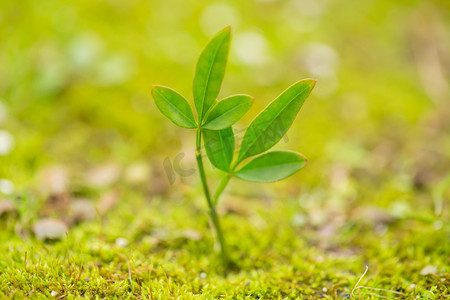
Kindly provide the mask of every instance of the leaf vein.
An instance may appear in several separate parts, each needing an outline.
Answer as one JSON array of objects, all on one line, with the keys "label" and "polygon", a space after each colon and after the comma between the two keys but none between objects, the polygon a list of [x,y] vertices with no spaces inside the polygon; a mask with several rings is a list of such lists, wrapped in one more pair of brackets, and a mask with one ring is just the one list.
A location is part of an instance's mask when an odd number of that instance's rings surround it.
[{"label": "leaf vein", "polygon": [[172,104],[164,94],[160,93],[159,93],[161,96],[171,108],[177,112],[186,119],[184,120],[187,121],[195,127],[195,123],[193,123],[191,119],[186,115],[185,115],[183,111],[179,110],[176,106]]},{"label": "leaf vein", "polygon": [[247,148],[243,154],[244,155],[239,155],[240,157],[241,160],[243,156],[244,158],[246,153],[247,154],[249,150],[256,142],[263,133],[267,131],[267,130],[285,109],[288,105],[292,103],[299,95],[305,91],[308,87],[306,87],[299,92],[280,110],[279,111],[276,115],[263,130],[261,130],[259,134],[253,139],[253,141]]},{"label": "leaf vein", "polygon": [[204,113],[206,98],[206,94],[208,87],[210,79],[210,77],[217,55],[218,52],[223,41],[220,42],[222,43],[219,43],[214,51],[213,59],[209,67],[208,72],[207,79],[204,86],[202,100],[201,98],[202,103],[201,108],[201,112],[199,117],[202,118]]}]

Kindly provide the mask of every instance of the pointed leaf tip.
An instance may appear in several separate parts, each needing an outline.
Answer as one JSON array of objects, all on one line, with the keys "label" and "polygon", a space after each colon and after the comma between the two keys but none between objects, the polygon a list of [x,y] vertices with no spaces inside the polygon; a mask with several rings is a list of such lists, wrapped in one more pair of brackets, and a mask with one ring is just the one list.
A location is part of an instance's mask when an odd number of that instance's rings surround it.
[{"label": "pointed leaf tip", "polygon": [[247,129],[244,135],[238,158],[238,163],[246,158],[259,154],[269,149],[277,143],[284,135],[292,124],[304,102],[311,92],[314,87],[315,81],[308,79],[296,82],[284,91],[274,100],[255,118]]},{"label": "pointed leaf tip", "polygon": [[248,111],[251,107],[254,101],[253,97],[246,95],[235,95],[226,98],[220,101],[218,101],[216,105],[212,107],[211,111],[205,116],[206,120],[202,127],[213,130],[219,130],[224,129],[233,125],[241,119]]},{"label": "pointed leaf tip", "polygon": [[201,53],[197,63],[194,77],[193,88],[195,106],[199,117],[199,122],[202,123],[204,117],[214,103],[219,93],[225,73],[228,57],[230,45],[230,28],[227,27],[223,29],[212,38]]},{"label": "pointed leaf tip", "polygon": [[198,127],[194,118],[192,110],[186,99],[180,94],[174,90],[170,88],[162,86],[154,85],[151,91],[153,97],[156,105],[163,115],[170,119],[173,123],[181,127],[191,129]]},{"label": "pointed leaf tip", "polygon": [[271,151],[263,154],[251,160],[239,170],[235,172],[235,176],[241,179],[250,181],[261,182],[275,182],[290,176],[304,167],[307,163],[307,159],[302,155],[292,151],[278,150],[276,151]]}]

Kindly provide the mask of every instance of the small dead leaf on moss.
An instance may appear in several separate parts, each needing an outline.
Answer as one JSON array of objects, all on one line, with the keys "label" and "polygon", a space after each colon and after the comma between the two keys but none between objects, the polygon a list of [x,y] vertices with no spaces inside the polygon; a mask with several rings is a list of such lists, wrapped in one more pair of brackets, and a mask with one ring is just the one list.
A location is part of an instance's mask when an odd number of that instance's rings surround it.
[{"label": "small dead leaf on moss", "polygon": [[425,267],[420,271],[420,275],[424,275],[423,276],[431,274],[432,275],[436,275],[438,271],[436,266],[431,265],[429,265]]},{"label": "small dead leaf on moss", "polygon": [[0,193],[2,193],[6,195],[9,195],[13,193],[15,189],[15,186],[13,182],[7,179],[1,178],[0,179]]},{"label": "small dead leaf on moss", "polygon": [[160,166],[155,164],[153,167],[152,174],[149,184],[150,194],[153,195],[157,195],[166,193],[169,189],[169,182],[167,178],[167,175],[164,170]]},{"label": "small dead leaf on moss", "polygon": [[44,206],[40,209],[39,214],[42,217],[48,217],[54,215],[55,212],[59,215],[66,215],[69,209],[70,205],[70,200],[68,194],[51,194],[46,200]]},{"label": "small dead leaf on moss", "polygon": [[148,235],[144,237],[142,241],[143,241],[143,243],[148,245],[152,247],[156,247],[164,241],[159,238],[151,235]]},{"label": "small dead leaf on moss", "polygon": [[120,165],[113,163],[108,163],[96,167],[91,169],[86,172],[85,177],[86,182],[89,186],[96,187],[104,187],[112,184],[118,180],[120,176]]},{"label": "small dead leaf on moss", "polygon": [[96,210],[92,202],[88,199],[75,199],[71,204],[71,214],[73,218],[74,221],[77,222],[88,220],[92,220],[96,218],[97,214]]},{"label": "small dead leaf on moss", "polygon": [[115,244],[119,247],[124,248],[127,246],[128,246],[129,242],[126,238],[120,237],[115,240]]},{"label": "small dead leaf on moss", "polygon": [[363,222],[366,223],[381,224],[379,223],[386,224],[391,223],[395,221],[396,219],[392,214],[385,210],[379,207],[373,206],[364,206],[366,207],[362,207],[355,212],[354,217],[355,219],[359,219]]},{"label": "small dead leaf on moss", "polygon": [[98,212],[99,212],[101,216],[111,209],[116,205],[119,199],[120,194],[117,190],[113,190],[108,192],[101,196],[99,203],[97,205]]},{"label": "small dead leaf on moss", "polygon": [[6,200],[0,200],[0,217],[4,215],[5,215],[13,213],[17,213],[17,210],[13,202]]},{"label": "small dead leaf on moss", "polygon": [[65,223],[59,220],[47,218],[39,220],[35,223],[33,227],[33,231],[38,239],[43,240],[58,240],[63,238],[69,230]]},{"label": "small dead leaf on moss", "polygon": [[251,215],[251,211],[250,205],[243,201],[244,200],[240,197],[233,196],[229,196],[226,198],[224,197],[223,201],[219,207],[218,206],[218,210],[219,214],[233,214],[248,217]]},{"label": "small dead leaf on moss", "polygon": [[69,174],[68,169],[62,166],[55,165],[53,166],[49,166],[40,171],[40,177],[41,187],[43,191],[52,195],[58,195],[66,193],[68,189],[69,178]]},{"label": "small dead leaf on moss", "polygon": [[147,182],[149,178],[150,172],[150,168],[148,164],[144,162],[136,162],[131,164],[125,169],[124,173],[124,177],[127,183],[132,184],[139,184]]},{"label": "small dead leaf on moss", "polygon": [[198,241],[202,239],[202,234],[198,231],[194,229],[186,229],[188,230],[184,230],[183,235],[186,239],[192,240],[194,241]]}]

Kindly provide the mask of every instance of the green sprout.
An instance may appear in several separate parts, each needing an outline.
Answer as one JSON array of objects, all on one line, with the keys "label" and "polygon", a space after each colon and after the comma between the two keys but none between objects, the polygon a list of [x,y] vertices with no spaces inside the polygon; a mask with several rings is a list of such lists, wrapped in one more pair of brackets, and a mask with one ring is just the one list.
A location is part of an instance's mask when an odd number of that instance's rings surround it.
[{"label": "green sprout", "polygon": [[[230,27],[226,27],[213,37],[202,52],[197,62],[193,84],[194,101],[197,114],[197,121],[190,106],[184,97],[173,89],[162,86],[153,86],[152,94],[156,104],[160,111],[175,124],[184,128],[196,130],[196,158],[203,188],[209,210],[209,214],[220,245],[221,257],[225,266],[229,264],[229,259],[224,236],[216,209],[219,198],[232,176],[244,180],[258,182],[274,182],[285,178],[297,172],[307,164],[306,158],[301,154],[291,151],[276,150],[265,152],[274,146],[281,139],[292,124],[302,105],[311,92],[315,84],[316,80],[306,79],[294,83],[283,92],[255,117],[247,129],[244,135],[237,157],[235,157],[235,141],[232,126],[244,116],[253,104],[253,97],[241,94],[227,97],[221,100],[217,100],[225,72],[230,45]],[[225,173],[215,193],[212,196],[206,177],[201,153],[202,135],[207,155],[212,165]]]}]

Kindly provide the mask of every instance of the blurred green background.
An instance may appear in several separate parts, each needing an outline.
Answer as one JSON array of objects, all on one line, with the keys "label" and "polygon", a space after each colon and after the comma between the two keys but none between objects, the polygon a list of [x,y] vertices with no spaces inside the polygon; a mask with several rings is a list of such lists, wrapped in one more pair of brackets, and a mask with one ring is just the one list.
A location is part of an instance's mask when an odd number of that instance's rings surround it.
[{"label": "blurred green background", "polygon": [[231,25],[233,36],[229,64],[221,93],[222,97],[237,93],[246,93],[256,97],[255,105],[236,129],[244,129],[258,112],[291,83],[304,78],[316,78],[318,83],[312,95],[302,109],[297,120],[279,147],[296,150],[307,156],[311,162],[306,169],[287,181],[265,186],[234,183],[234,188],[283,196],[299,196],[302,191],[325,191],[331,197],[356,201],[368,199],[383,205],[399,199],[403,201],[419,197],[419,205],[433,209],[433,191],[447,181],[450,165],[450,108],[449,99],[450,41],[450,5],[448,1],[385,1],[299,0],[283,1],[269,0],[212,2],[208,1],[55,1],[0,1],[0,189],[3,194],[15,194],[39,185],[38,174],[49,165],[63,166],[72,175],[74,190],[86,171],[105,164],[121,174],[149,173],[148,182],[157,191],[172,192],[185,185],[199,187],[197,174],[187,177],[177,175],[174,185],[170,185],[162,163],[167,157],[171,162],[178,153],[186,153],[181,164],[186,168],[195,167],[193,158],[194,136],[192,132],[175,127],[160,114],[150,96],[151,84],[160,84],[173,87],[190,99],[194,65],[202,48],[213,34],[227,25]]},{"label": "blurred green background", "polygon": [[[279,298],[348,298],[367,264],[371,268],[362,283],[378,289],[372,293],[409,298],[435,299],[448,296],[449,267],[450,189],[450,0],[255,0],[251,1],[97,0],[56,1],[2,0],[0,4],[0,254],[0,296],[75,296],[115,298],[148,297],[153,284],[158,299],[168,299],[172,293],[182,299],[230,297]],[[196,169],[194,155],[195,136],[193,131],[178,128],[159,113],[150,94],[151,84],[171,86],[192,102],[192,82],[195,64],[203,46],[218,31],[229,24],[233,29],[229,63],[220,97],[244,92],[257,98],[251,110],[235,128],[239,138],[254,116],[289,85],[303,78],[317,78],[317,84],[285,138],[275,147],[299,151],[309,158],[309,165],[296,175],[278,183],[262,184],[233,180],[226,189],[218,208],[232,258],[242,271],[224,278],[213,250],[214,240],[209,230],[205,202],[197,172],[179,172]],[[208,182],[214,190],[221,174],[207,163]],[[62,240],[48,244],[46,238]],[[136,277],[131,279],[130,262]]]}]

